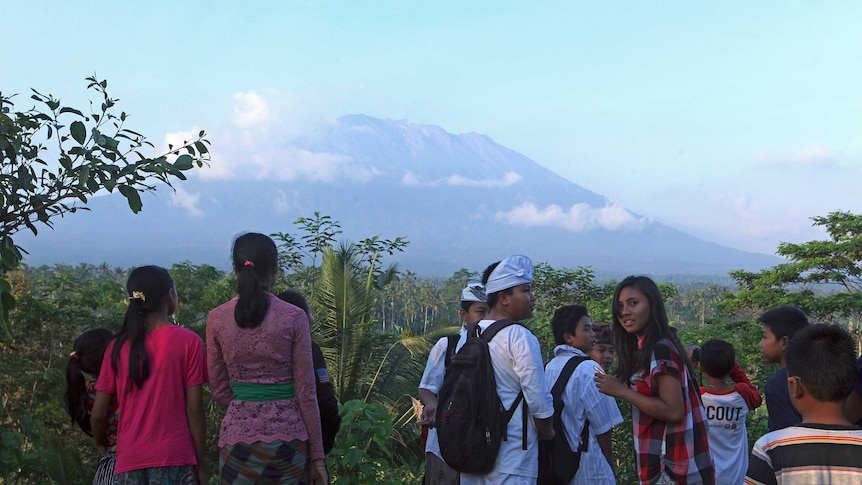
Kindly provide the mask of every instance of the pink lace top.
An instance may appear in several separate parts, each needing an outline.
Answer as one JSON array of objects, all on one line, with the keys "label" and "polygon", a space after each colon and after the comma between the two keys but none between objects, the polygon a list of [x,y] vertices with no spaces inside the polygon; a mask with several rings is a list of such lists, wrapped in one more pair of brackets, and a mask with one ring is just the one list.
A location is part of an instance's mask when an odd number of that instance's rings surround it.
[{"label": "pink lace top", "polygon": [[[237,297],[211,311],[208,317],[206,335],[208,367],[212,396],[220,404],[228,408],[221,425],[218,444],[220,448],[228,444],[301,440],[307,440],[311,460],[324,458],[311,348],[310,328],[305,312],[268,293],[270,304],[266,317],[258,327],[249,329],[240,328],[235,322],[234,313]],[[294,383],[296,398],[267,402],[235,401],[230,381],[263,384]]]}]

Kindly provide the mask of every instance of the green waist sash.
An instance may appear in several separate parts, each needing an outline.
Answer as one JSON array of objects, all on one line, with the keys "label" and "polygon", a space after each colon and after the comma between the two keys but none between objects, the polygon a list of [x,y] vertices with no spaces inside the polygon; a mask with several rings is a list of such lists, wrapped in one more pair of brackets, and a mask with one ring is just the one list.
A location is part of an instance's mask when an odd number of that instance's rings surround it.
[{"label": "green waist sash", "polygon": [[295,388],[293,382],[278,384],[265,384],[231,381],[230,384],[233,391],[235,400],[258,402],[269,402],[294,398],[295,396]]}]

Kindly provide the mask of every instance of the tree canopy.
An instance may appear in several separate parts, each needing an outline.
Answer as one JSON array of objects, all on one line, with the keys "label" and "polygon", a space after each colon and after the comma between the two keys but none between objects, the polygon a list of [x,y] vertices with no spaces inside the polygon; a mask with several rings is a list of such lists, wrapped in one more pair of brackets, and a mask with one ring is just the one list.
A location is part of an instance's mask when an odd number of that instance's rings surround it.
[{"label": "tree canopy", "polygon": [[39,224],[52,228],[52,219],[86,209],[89,198],[103,191],[112,192],[117,191],[125,197],[131,210],[136,213],[142,209],[140,193],[155,190],[159,181],[172,188],[173,181],[186,179],[184,172],[209,162],[209,150],[204,131],[200,131],[194,139],[177,146],[169,145],[166,153],[154,157],[143,152],[155,147],[144,135],[126,127],[128,113],[116,111],[118,100],[108,94],[106,80],[98,80],[95,75],[86,78],[87,88],[95,93],[96,101],[91,100],[87,111],[64,105],[56,98],[33,89],[30,99],[36,102],[34,107],[21,111],[16,110],[12,99],[17,95],[0,95],[0,203],[5,209],[0,215],[0,334],[9,340],[8,317],[14,301],[5,272],[18,266],[27,250],[15,244],[13,237],[19,230],[28,229],[37,235]]},{"label": "tree canopy", "polygon": [[726,311],[755,310],[760,311],[776,306],[789,304],[797,306],[821,321],[831,323],[842,323],[858,335],[862,308],[862,214],[839,211],[823,216],[812,217],[814,226],[824,227],[829,239],[809,241],[802,243],[780,243],[777,253],[789,261],[756,273],[741,270],[730,272],[739,286],[739,292],[728,294],[720,306]]}]

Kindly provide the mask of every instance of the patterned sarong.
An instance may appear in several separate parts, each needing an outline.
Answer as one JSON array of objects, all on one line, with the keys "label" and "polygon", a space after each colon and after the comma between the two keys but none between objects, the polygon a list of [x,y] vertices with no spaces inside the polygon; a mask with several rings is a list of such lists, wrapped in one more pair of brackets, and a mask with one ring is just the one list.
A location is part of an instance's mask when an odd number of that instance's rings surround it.
[{"label": "patterned sarong", "polygon": [[197,477],[194,466],[190,465],[184,466],[176,466],[158,467],[135,470],[114,475],[113,485],[198,485]]},{"label": "patterned sarong", "polygon": [[91,485],[111,485],[114,477],[114,469],[116,458],[116,454],[114,453],[108,452],[100,459]]},{"label": "patterned sarong", "polygon": [[234,445],[227,445],[220,449],[219,464],[219,483],[223,485],[286,484],[306,485],[310,482],[309,478],[310,462],[308,455],[307,442],[295,440],[288,443],[278,440],[273,442],[257,442],[250,444],[238,443]]}]

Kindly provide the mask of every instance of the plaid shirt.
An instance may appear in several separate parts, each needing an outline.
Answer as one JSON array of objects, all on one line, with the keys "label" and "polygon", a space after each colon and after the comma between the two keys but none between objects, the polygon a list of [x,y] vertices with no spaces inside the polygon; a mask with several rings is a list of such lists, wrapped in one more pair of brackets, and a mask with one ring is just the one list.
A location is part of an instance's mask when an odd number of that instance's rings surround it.
[{"label": "plaid shirt", "polygon": [[632,376],[631,385],[638,393],[651,397],[658,396],[657,376],[662,374],[671,376],[678,380],[683,391],[684,420],[677,424],[668,423],[641,412],[637,407],[633,407],[633,423],[639,479],[643,483],[655,483],[663,470],[678,484],[714,484],[715,480],[713,463],[709,453],[707,438],[707,420],[697,387],[689,375],[683,359],[673,344],[668,339],[661,339],[656,344],[651,355],[649,374],[639,373]]}]

